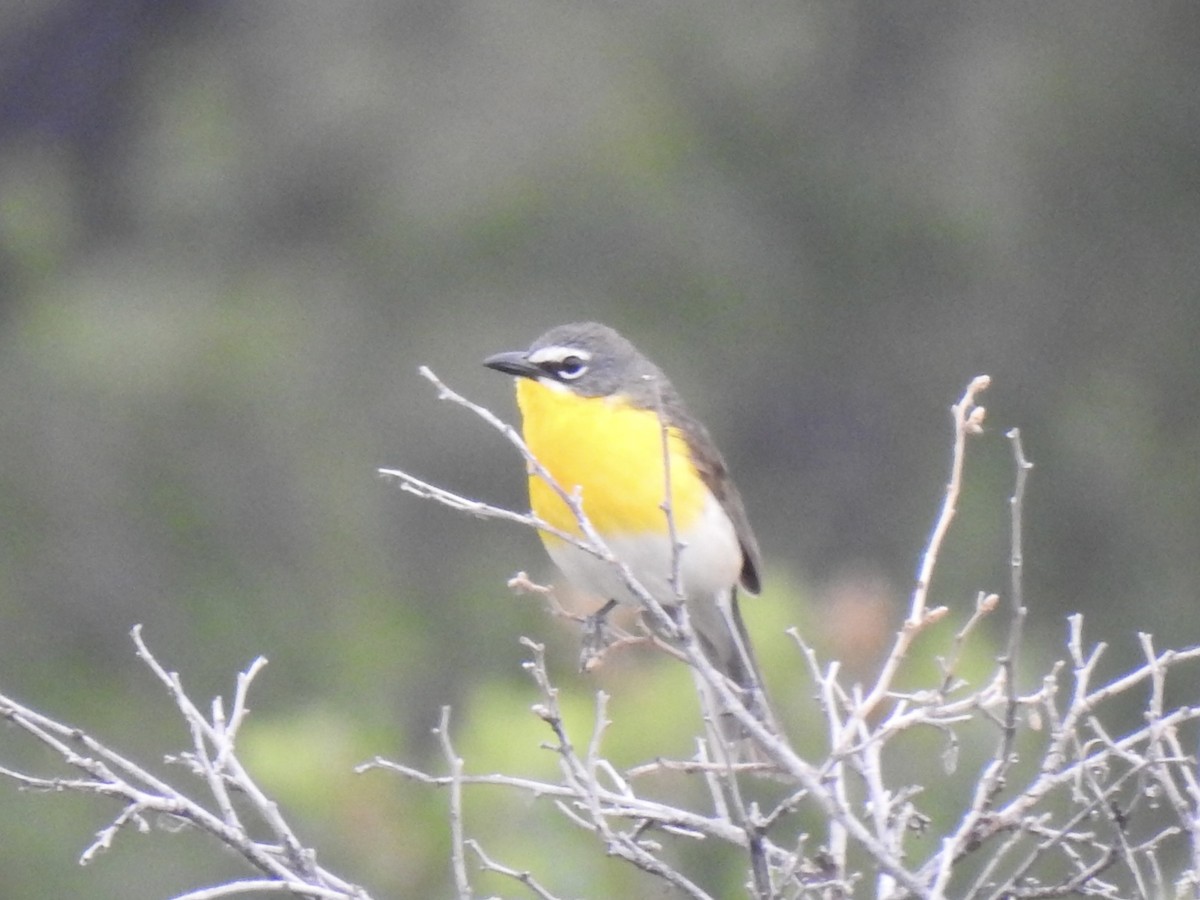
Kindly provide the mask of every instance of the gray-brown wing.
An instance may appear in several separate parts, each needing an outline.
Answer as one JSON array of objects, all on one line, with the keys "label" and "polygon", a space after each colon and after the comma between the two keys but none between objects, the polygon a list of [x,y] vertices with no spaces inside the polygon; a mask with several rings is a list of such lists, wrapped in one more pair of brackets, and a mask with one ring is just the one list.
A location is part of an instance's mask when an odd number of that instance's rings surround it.
[{"label": "gray-brown wing", "polygon": [[749,523],[741,496],[729,473],[723,458],[704,426],[694,418],[677,402],[663,405],[667,421],[681,430],[687,442],[692,459],[702,480],[717,499],[733,524],[743,555],[740,582],[747,591],[757,594],[761,588],[761,556],[757,540]]}]

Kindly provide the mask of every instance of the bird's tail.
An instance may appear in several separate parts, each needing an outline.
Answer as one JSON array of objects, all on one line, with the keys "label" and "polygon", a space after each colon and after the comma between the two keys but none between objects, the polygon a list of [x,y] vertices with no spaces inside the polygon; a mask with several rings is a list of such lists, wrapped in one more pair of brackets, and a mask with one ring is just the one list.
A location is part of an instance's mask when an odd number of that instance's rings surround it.
[{"label": "bird's tail", "polygon": [[[736,589],[732,589],[700,609],[696,603],[689,606],[691,621],[704,654],[717,671],[729,679],[746,708],[773,736],[781,733],[767,701],[763,681],[739,608]],[[763,754],[753,750],[758,743],[744,724],[722,704],[700,673],[693,674],[705,708],[705,715],[712,718],[718,742],[724,745],[733,761],[750,761],[764,758]]]}]

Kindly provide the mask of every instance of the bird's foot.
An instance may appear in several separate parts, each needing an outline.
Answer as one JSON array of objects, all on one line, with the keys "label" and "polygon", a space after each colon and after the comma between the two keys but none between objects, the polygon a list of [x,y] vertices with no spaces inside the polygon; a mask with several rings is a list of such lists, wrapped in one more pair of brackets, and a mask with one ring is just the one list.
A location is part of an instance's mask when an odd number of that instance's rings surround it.
[{"label": "bird's foot", "polygon": [[587,617],[583,622],[581,640],[580,670],[586,672],[598,665],[605,651],[615,640],[607,621],[608,615],[616,605],[616,600],[609,600],[602,608]]}]

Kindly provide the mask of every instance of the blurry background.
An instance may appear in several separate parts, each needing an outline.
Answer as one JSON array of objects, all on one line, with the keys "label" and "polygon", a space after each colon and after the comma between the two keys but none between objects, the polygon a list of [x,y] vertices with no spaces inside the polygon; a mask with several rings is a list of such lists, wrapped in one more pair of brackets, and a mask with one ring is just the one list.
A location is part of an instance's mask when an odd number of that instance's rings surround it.
[{"label": "blurry background", "polygon": [[[1194,410],[1200,346],[1200,8],[1187,4],[810,4],[209,2],[40,0],[0,8],[0,689],[82,726],[151,764],[187,741],[167,698],[131,653],[133,623],[200,700],[231,691],[235,673],[259,653],[272,660],[256,687],[243,752],[326,864],[381,896],[447,896],[444,795],[348,770],[376,753],[439,766],[430,732],[441,704],[454,703],[459,747],[475,770],[525,770],[538,739],[518,635],[551,641],[551,662],[585,725],[596,679],[573,679],[577,638],[503,584],[518,569],[553,578],[532,533],[463,518],[399,492],[374,475],[385,464],[503,505],[524,505],[521,463],[500,437],[462,410],[440,403],[415,368],[426,363],[455,388],[511,417],[511,385],[478,363],[561,322],[593,317],[618,327],[663,366],[726,451],[767,554],[766,597],[748,604],[775,686],[805,716],[811,687],[780,629],[794,623],[864,679],[902,609],[947,474],[950,406],[973,374],[990,373],[989,432],[973,444],[961,513],[931,599],[967,611],[978,589],[1006,592],[1011,451],[1002,434],[1019,425],[1034,468],[1026,510],[1029,686],[1062,650],[1065,614],[1085,612],[1089,637],[1112,641],[1111,668],[1137,660],[1135,630],[1153,631],[1165,647],[1200,641],[1200,419]],[[29,796],[0,784],[0,894],[13,900],[54,896],[161,898],[244,870],[196,836],[128,834],[87,870],[75,858],[117,809],[67,796]],[[693,717],[685,674],[632,653],[600,676],[635,735],[613,733],[614,755],[629,762],[686,750]],[[513,866],[532,867],[588,846],[489,796],[506,820],[489,847]],[[573,856],[563,893],[630,895],[631,875],[593,854]],[[1,730],[0,759],[53,768],[19,733]]]}]

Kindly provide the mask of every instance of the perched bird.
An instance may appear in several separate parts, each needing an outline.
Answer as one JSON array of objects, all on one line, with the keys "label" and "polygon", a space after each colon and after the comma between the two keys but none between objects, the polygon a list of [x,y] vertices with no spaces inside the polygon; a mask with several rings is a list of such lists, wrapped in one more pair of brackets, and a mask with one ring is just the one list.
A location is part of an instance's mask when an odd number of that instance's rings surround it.
[{"label": "perched bird", "polygon": [[[757,667],[738,605],[738,586],[756,594],[761,586],[759,549],[739,495],[721,455],[704,426],[688,412],[663,372],[614,329],[589,321],[555,327],[535,340],[527,350],[498,353],[483,361],[490,368],[515,376],[524,440],[535,458],[568,494],[578,493],[585,517],[643,588],[670,613],[683,600],[704,656],[741,691],[744,703],[774,731]],[[582,590],[608,600],[601,616],[616,603],[638,604],[617,567],[548,532],[539,532],[547,552],[569,581]],[[531,470],[528,483],[533,514],[563,532],[583,535],[575,516],[553,486]],[[738,732],[723,726],[726,737]]]}]

